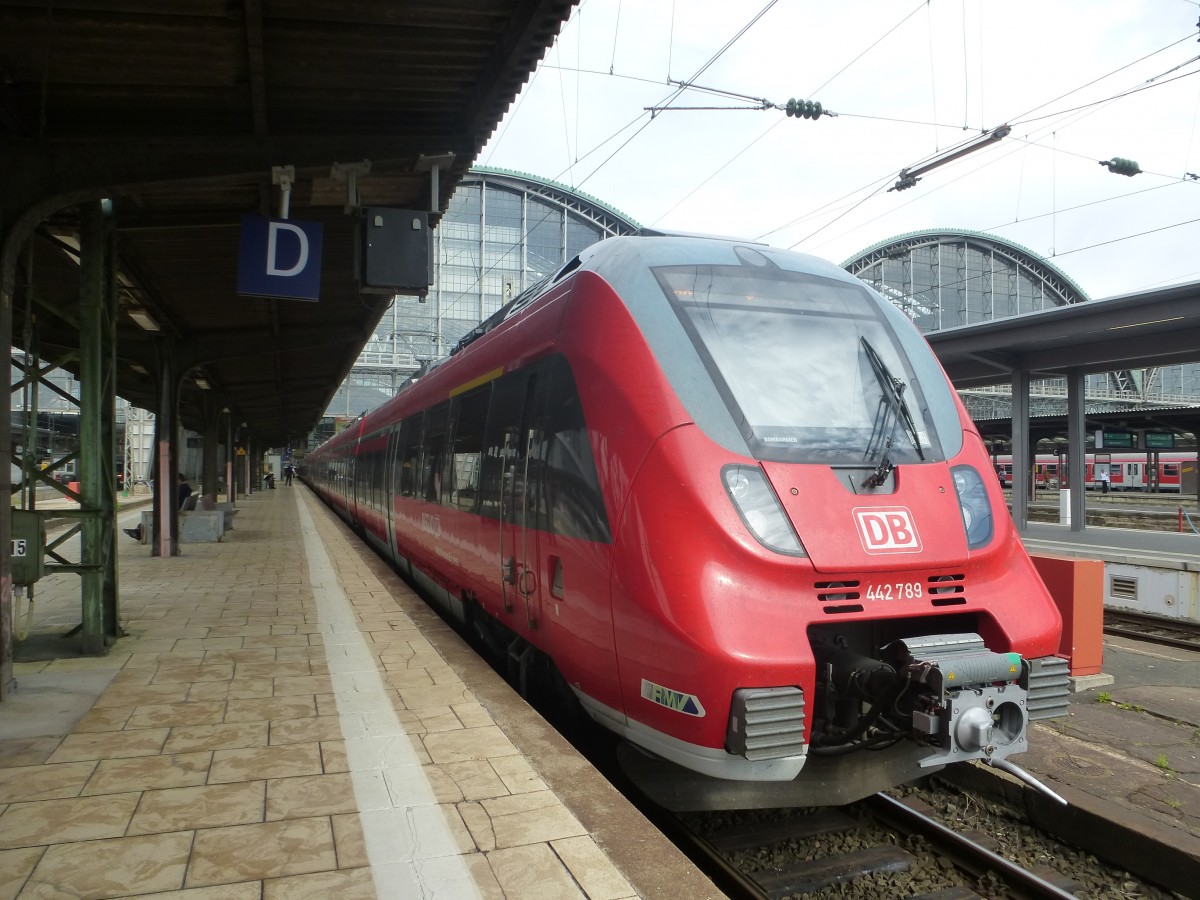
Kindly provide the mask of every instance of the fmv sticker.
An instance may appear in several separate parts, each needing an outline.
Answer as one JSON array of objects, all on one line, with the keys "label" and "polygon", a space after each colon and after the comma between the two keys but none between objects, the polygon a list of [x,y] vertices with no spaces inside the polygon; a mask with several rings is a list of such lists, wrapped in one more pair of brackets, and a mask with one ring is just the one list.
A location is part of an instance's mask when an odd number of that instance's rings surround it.
[{"label": "fmv sticker", "polygon": [[853,513],[863,549],[869,554],[904,553],[918,553],[923,548],[910,511],[903,507],[854,508]]},{"label": "fmv sticker", "polygon": [[697,717],[705,717],[705,711],[698,697],[692,694],[673,690],[646,680],[641,679],[641,696],[649,701],[681,713]]}]

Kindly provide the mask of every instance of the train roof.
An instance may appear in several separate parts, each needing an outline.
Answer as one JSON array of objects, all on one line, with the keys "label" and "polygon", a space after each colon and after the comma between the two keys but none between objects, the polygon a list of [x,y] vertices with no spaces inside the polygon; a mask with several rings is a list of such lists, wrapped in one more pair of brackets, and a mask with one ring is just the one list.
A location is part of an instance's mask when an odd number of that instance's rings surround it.
[{"label": "train roof", "polygon": [[774,247],[753,240],[675,232],[644,232],[640,235],[612,237],[594,244],[580,252],[578,268],[596,271],[603,276],[608,269],[623,265],[631,259],[646,267],[673,265],[717,265],[776,266],[782,270],[810,273],[854,283],[862,283],[830,261],[818,257]]},{"label": "train roof", "polygon": [[674,265],[744,265],[754,267],[774,266],[782,270],[817,275],[862,286],[862,282],[831,262],[818,257],[772,247],[752,240],[688,233],[643,230],[639,235],[611,237],[591,245],[557,271],[534,284],[462,337],[451,351],[452,356],[530,305],[554,285],[576,271],[593,271],[617,287],[634,271],[643,272],[651,268]]},{"label": "train roof", "polygon": [[[855,285],[865,290],[871,290],[859,280],[828,260],[775,247],[746,239],[679,233],[644,231],[638,235],[611,237],[591,245],[555,272],[528,288],[461,338],[448,356],[429,365],[415,381],[423,380],[474,342],[529,307],[556,285],[577,272],[590,271],[605,279],[621,296],[634,297],[653,283],[652,269],[669,266],[741,266],[764,269],[773,267],[783,271],[814,275]],[[331,449],[347,439],[356,439],[393,420],[402,392],[345,430],[354,432],[352,438],[337,435],[322,447]]]}]

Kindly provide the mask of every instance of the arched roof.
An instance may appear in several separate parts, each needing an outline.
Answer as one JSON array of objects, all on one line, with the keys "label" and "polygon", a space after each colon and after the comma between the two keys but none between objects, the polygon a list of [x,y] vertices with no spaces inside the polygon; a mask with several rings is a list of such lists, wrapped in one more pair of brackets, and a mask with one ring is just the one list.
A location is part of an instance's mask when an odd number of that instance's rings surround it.
[{"label": "arched roof", "polygon": [[1091,299],[1080,286],[1053,263],[1026,247],[989,233],[960,229],[930,229],[898,235],[871,246],[841,264],[853,274],[857,275],[883,259],[892,258],[915,249],[935,245],[965,245],[996,254],[1044,285],[1055,304],[1060,306],[1082,302]]},{"label": "arched roof", "polygon": [[619,226],[614,230],[632,233],[641,230],[641,225],[626,214],[597,198],[564,184],[528,173],[500,168],[473,166],[468,174],[482,176],[490,182],[510,182],[510,186],[541,196],[555,203],[584,214],[587,218],[596,219],[595,211],[599,211],[616,220]]}]

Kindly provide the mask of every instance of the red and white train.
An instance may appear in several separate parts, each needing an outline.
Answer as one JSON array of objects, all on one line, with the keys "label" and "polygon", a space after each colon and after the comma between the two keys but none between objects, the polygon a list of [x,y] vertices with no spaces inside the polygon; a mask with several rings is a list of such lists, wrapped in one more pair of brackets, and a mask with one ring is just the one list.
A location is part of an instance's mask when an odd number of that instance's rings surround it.
[{"label": "red and white train", "polygon": [[893,305],[833,264],[755,244],[674,235],[603,240],[490,318],[422,378],[313,452],[303,474],[313,488],[442,608],[504,657],[522,688],[535,679],[558,685],[598,723],[624,736],[622,763],[659,801],[677,808],[768,806],[847,802],[957,761],[980,759],[1011,768],[1008,757],[1025,750],[1029,720],[1066,713],[1068,664],[1058,654],[1061,619],[1015,533],[986,449],[923,337]]},{"label": "red and white train", "polygon": [[[1086,460],[1085,487],[1089,490],[1100,488],[1099,473],[1104,466],[1108,467],[1111,491],[1156,491],[1170,493],[1180,493],[1182,489],[1182,473],[1186,466],[1196,466],[1197,457],[1194,451],[1158,452],[1156,461],[1149,461],[1146,452],[1121,452],[1101,453],[1102,458],[1107,456],[1109,462],[1101,462],[1098,469],[1094,453],[1087,453]],[[1038,487],[1058,487],[1066,483],[1065,477],[1060,477],[1060,459],[1052,454],[1037,454],[1031,475]],[[994,467],[1003,486],[1011,488],[1013,471],[1011,455],[994,456]]]}]

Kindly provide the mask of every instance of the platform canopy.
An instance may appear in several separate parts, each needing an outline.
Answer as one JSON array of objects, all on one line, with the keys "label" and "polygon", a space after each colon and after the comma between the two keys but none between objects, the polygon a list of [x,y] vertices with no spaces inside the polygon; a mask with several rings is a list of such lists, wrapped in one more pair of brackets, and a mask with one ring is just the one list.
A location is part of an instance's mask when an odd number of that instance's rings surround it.
[{"label": "platform canopy", "polygon": [[[204,397],[248,423],[260,443],[279,444],[305,435],[318,419],[392,297],[360,290],[355,256],[360,205],[432,211],[434,220],[570,14],[571,0],[348,0],[197,0],[184,4],[145,0],[0,0],[0,233],[4,238],[0,287],[13,308],[11,342],[24,347],[29,303],[35,300],[35,331],[43,359],[67,358],[77,346],[80,222],[100,207],[115,232],[118,286],[117,393],[139,406],[155,409],[157,359],[164,353],[187,362],[180,411],[184,424],[199,429]],[[294,166],[289,217],[324,226],[318,302],[239,296],[236,290],[241,216],[280,216],[281,190],[272,169]]]},{"label": "platform canopy", "polygon": [[1192,282],[1025,314],[988,323],[943,330],[925,335],[957,389],[1010,383],[1014,372],[1023,372],[1033,378],[1051,377],[1200,362],[1200,283]]}]

